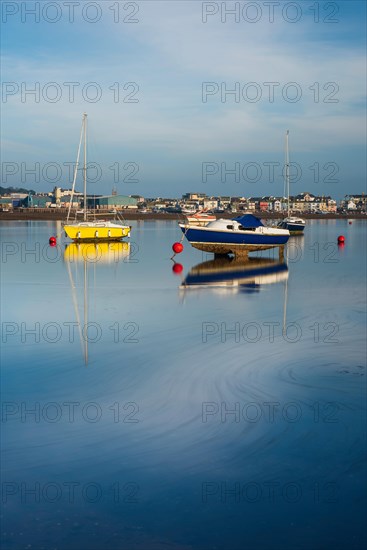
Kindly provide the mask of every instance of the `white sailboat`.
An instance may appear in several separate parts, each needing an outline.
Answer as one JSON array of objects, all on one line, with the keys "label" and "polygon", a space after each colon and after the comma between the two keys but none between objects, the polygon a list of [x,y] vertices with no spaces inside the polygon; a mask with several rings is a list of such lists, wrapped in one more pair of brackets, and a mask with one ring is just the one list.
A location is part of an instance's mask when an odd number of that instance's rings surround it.
[{"label": "white sailboat", "polygon": [[278,227],[284,229],[288,229],[291,235],[298,234],[303,234],[304,229],[306,221],[301,218],[295,216],[291,216],[290,209],[290,178],[289,147],[289,130],[287,130],[286,135],[286,147],[285,170],[285,184],[287,196],[287,217],[278,223]]},{"label": "white sailboat", "polygon": [[[101,220],[88,220],[87,217],[87,125],[87,115],[85,112],[83,115],[81,131],[76,163],[74,173],[71,197],[66,222],[63,227],[67,237],[71,239],[75,242],[93,242],[118,241],[125,237],[129,236],[131,227],[117,221]],[[79,221],[69,222],[74,193],[81,148],[83,140],[84,142],[84,164],[83,171],[84,189],[83,220]]]}]

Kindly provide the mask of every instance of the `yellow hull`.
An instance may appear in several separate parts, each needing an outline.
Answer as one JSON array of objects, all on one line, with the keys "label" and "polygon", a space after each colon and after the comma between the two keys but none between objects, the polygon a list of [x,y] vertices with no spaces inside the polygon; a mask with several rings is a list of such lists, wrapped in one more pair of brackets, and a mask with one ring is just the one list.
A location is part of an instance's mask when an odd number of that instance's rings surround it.
[{"label": "yellow hull", "polygon": [[111,241],[116,241],[128,236],[131,228],[128,226],[108,226],[106,223],[106,226],[101,225],[95,226],[92,225],[88,226],[76,225],[65,225],[64,230],[67,236],[75,242],[81,242],[86,241],[90,242]]}]

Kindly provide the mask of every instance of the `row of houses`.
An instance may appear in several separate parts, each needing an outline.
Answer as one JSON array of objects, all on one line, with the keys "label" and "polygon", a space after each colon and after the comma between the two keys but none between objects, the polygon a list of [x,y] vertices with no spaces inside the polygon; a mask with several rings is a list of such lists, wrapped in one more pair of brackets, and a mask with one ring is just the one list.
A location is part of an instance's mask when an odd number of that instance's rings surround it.
[{"label": "row of houses", "polygon": [[[283,212],[288,210],[288,200],[284,197],[265,196],[252,197],[209,196],[202,193],[185,193],[180,199],[174,198],[145,198],[139,195],[120,195],[113,191],[111,195],[87,195],[87,208],[101,210],[115,210],[144,208],[157,211],[175,211],[204,209],[221,212],[225,211],[238,212],[244,211],[263,212]],[[84,201],[83,194],[75,191],[72,199],[70,190],[56,187],[49,193],[11,193],[0,197],[0,210],[10,210],[16,208],[67,208],[71,207],[77,209],[84,207]],[[347,195],[338,204],[336,200],[329,196],[317,196],[310,193],[301,193],[289,198],[289,209],[295,213],[333,213],[341,210],[366,212],[367,203],[365,194],[357,195]]]},{"label": "row of houses", "polygon": [[[240,211],[267,212],[283,212],[288,210],[288,199],[284,197],[265,196],[259,197],[236,197],[222,196],[218,197],[197,193],[185,193],[180,200],[159,198],[155,199],[147,199],[148,207],[163,210],[169,208],[191,209],[198,208],[214,211],[222,211],[227,210],[235,212]],[[329,196],[316,196],[310,193],[303,193],[289,198],[289,208],[292,212],[299,213],[333,213],[341,209],[356,211],[366,211],[366,199],[365,195],[347,195],[343,201],[338,204],[336,200]]]},{"label": "row of houses", "polygon": [[[301,193],[300,195],[289,197],[289,208],[292,212],[301,213],[314,213],[321,212],[330,213],[337,212],[337,201],[329,196],[318,197],[307,193]],[[247,202],[249,211],[250,210],[281,212],[288,209],[288,200],[283,197],[271,197],[257,197],[249,198]]]}]

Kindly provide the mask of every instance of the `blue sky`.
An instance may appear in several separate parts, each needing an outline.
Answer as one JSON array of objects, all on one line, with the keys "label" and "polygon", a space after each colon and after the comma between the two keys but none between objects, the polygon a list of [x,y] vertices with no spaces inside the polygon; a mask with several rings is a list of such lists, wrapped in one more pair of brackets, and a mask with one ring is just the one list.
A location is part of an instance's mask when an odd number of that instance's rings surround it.
[{"label": "blue sky", "polygon": [[[70,184],[67,163],[75,162],[82,114],[88,112],[89,130],[88,161],[98,163],[99,171],[89,168],[90,178],[100,180],[89,184],[88,192],[109,194],[114,186],[120,193],[175,197],[189,191],[238,196],[278,195],[283,193],[284,134],[290,129],[290,158],[294,162],[292,192],[306,191],[340,198],[346,194],[364,192],[366,183],[366,154],[365,104],[366,86],[365,42],[366,8],[364,2],[276,2],[272,19],[266,2],[222,2],[174,1],[117,2],[106,0],[97,2],[73,1],[74,21],[69,2],[2,2],[2,186],[20,185],[42,191],[50,190],[56,184],[67,188]],[[226,14],[222,5],[232,10],[235,5],[240,8],[236,15]],[[270,177],[269,163],[274,163],[274,178]],[[32,88],[37,90],[34,95],[25,93]]]}]

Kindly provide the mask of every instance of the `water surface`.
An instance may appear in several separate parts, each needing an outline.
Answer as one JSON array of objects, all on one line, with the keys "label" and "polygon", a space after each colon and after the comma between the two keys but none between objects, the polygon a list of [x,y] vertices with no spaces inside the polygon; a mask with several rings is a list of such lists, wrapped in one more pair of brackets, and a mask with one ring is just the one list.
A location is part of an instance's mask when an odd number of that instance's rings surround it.
[{"label": "water surface", "polygon": [[[304,236],[289,241],[286,265],[279,263],[276,251],[260,254],[245,267],[232,262],[212,262],[213,256],[193,249],[186,242],[184,252],[175,258],[183,267],[181,274],[172,273],[171,244],[182,238],[175,222],[134,222],[129,244],[86,249],[68,245],[61,236],[56,247],[48,247],[49,235],[61,234],[61,225],[51,222],[10,222],[1,224],[2,265],[1,286],[2,310],[2,348],[1,377],[2,405],[2,544],[5,549],[31,548],[68,550],[137,549],[326,549],[363,548],[365,544],[365,439],[366,221],[309,220]],[[338,248],[337,235],[345,234],[346,246]]]}]

